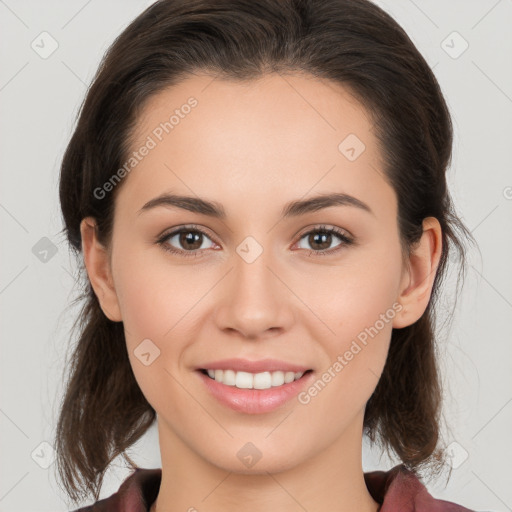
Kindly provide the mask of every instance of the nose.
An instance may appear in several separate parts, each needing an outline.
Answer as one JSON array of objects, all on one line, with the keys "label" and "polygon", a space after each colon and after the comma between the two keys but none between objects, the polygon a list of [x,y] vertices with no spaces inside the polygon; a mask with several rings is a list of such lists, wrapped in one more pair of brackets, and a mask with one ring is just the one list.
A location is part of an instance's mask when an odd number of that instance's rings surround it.
[{"label": "nose", "polygon": [[285,272],[270,250],[264,250],[253,260],[242,251],[233,255],[233,267],[224,280],[221,297],[216,312],[216,320],[218,328],[231,334],[238,333],[241,337],[249,339],[259,339],[277,335],[289,329],[294,320],[293,299],[293,294],[287,286]]}]

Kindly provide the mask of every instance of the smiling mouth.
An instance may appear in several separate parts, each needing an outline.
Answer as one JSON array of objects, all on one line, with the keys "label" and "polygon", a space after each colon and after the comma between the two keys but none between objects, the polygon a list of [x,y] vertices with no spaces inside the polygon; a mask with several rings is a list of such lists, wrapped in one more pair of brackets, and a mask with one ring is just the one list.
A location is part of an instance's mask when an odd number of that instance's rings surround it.
[{"label": "smiling mouth", "polygon": [[199,371],[211,379],[222,384],[242,389],[249,389],[262,390],[279,387],[291,383],[300,379],[305,375],[311,373],[312,369],[302,372],[265,371],[257,373],[243,372],[245,371],[200,369]]}]

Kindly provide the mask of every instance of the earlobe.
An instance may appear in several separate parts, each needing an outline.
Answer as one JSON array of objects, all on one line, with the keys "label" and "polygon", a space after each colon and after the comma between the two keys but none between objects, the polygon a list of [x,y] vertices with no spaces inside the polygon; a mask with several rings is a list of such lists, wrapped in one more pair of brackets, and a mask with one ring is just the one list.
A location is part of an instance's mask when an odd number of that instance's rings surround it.
[{"label": "earlobe", "polygon": [[403,277],[400,292],[397,301],[402,305],[402,309],[393,321],[393,328],[401,328],[411,325],[421,317],[427,308],[432,292],[433,285],[442,252],[442,231],[439,221],[433,217],[426,217],[423,222],[423,233],[421,238],[411,251],[408,264],[408,268]]},{"label": "earlobe", "polygon": [[96,227],[96,221],[92,216],[82,219],[80,226],[84,261],[91,284],[105,315],[112,321],[122,321],[121,314],[110,267],[109,254],[106,248],[98,242]]}]

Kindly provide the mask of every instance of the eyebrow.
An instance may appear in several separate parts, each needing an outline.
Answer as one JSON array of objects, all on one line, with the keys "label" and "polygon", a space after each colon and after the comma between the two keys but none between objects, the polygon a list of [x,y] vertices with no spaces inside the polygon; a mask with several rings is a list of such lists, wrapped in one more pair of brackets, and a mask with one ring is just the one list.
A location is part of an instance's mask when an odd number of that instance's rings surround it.
[{"label": "eyebrow", "polygon": [[[297,200],[287,203],[284,207],[281,214],[283,218],[295,217],[326,208],[336,206],[351,206],[375,215],[369,206],[362,201],[354,197],[344,193],[330,193],[328,194],[321,194],[305,200]],[[138,211],[138,215],[157,207],[175,207],[220,219],[226,219],[226,214],[224,208],[220,203],[203,199],[198,197],[178,195],[167,193],[161,195],[150,200]]]}]

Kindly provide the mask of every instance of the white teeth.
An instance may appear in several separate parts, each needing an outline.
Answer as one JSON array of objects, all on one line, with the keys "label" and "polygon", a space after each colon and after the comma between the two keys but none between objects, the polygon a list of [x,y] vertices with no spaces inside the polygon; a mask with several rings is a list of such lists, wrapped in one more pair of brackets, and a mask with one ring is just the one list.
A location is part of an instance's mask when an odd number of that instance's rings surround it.
[{"label": "white teeth", "polygon": [[271,387],[272,387],[272,376],[270,372],[261,372],[263,373],[254,374],[253,379],[253,383],[252,385],[254,389],[267,389]]},{"label": "white teeth", "polygon": [[220,377],[221,381],[226,385],[235,386],[236,380],[236,373],[232,370],[216,370],[215,379],[216,380]]},{"label": "white teeth", "polygon": [[255,374],[243,371],[236,372],[232,370],[214,370],[208,369],[207,372],[210,378],[226,385],[233,386],[243,389],[266,389],[283,385],[283,384],[292,382],[301,378],[304,372],[289,372],[277,371],[271,372],[267,371]]},{"label": "white teeth", "polygon": [[253,376],[251,373],[240,371],[236,372],[235,386],[239,388],[248,389],[253,388]]},{"label": "white teeth", "polygon": [[295,379],[295,375],[294,372],[286,372],[284,375],[284,381],[285,383],[289,383],[293,381]]},{"label": "white teeth", "polygon": [[274,386],[278,386],[283,385],[285,381],[285,377],[283,372],[279,371],[275,372],[272,372],[271,377],[271,385]]}]

